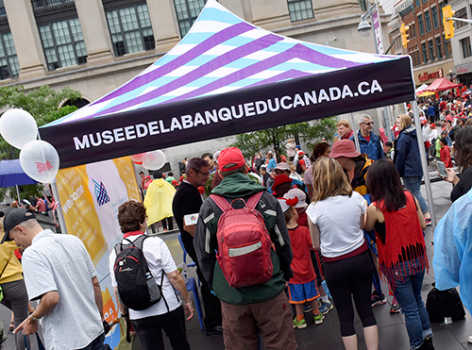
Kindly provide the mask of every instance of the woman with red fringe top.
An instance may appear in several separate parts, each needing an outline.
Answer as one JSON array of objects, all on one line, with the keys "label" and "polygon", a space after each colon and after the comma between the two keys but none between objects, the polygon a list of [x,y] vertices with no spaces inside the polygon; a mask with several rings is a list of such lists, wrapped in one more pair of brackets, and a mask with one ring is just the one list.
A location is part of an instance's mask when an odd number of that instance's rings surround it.
[{"label": "woman with red fringe top", "polygon": [[410,342],[410,349],[434,349],[432,342],[432,333],[428,314],[421,296],[421,292],[425,271],[429,268],[423,231],[427,227],[418,202],[411,193],[403,189],[395,164],[382,158],[371,165],[366,180],[366,184],[371,194],[372,201],[367,211],[366,230],[376,230],[380,269],[401,307],[404,315]]}]

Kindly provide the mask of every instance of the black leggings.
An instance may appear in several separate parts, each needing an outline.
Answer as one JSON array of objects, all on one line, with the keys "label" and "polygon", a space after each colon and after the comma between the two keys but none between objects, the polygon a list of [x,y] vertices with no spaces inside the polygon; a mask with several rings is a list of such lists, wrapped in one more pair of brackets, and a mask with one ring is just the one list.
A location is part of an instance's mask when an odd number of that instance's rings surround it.
[{"label": "black leggings", "polygon": [[351,299],[351,294],[354,299],[357,311],[364,327],[376,325],[376,321],[373,312],[371,304],[372,269],[371,260],[369,257],[370,252],[368,250],[360,254],[343,260],[332,262],[324,261],[324,268],[325,278],[334,301],[341,327],[341,333],[343,337],[355,335],[354,320],[354,312]]},{"label": "black leggings", "polygon": [[165,314],[153,316],[141,319],[133,320],[131,322],[139,339],[141,346],[144,350],[165,350],[163,341],[162,330],[166,333],[169,338],[171,345],[174,350],[190,350],[190,346],[187,340],[186,334],[185,315],[183,306],[181,306],[176,309]]}]

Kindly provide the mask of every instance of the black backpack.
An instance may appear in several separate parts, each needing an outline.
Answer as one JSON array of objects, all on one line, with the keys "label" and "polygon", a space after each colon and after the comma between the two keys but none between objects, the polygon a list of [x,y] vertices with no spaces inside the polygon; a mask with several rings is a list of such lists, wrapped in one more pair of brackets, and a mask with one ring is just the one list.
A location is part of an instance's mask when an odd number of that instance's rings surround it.
[{"label": "black backpack", "polygon": [[[117,284],[119,298],[126,307],[135,310],[143,310],[158,302],[161,298],[161,288],[164,276],[164,272],[162,272],[161,285],[158,286],[148,267],[147,262],[142,251],[143,243],[148,236],[142,235],[133,242],[125,238],[122,242],[116,244],[114,248],[117,256],[115,261],[114,270],[115,277]],[[125,241],[129,243],[122,243]]]},{"label": "black backpack", "polygon": [[299,175],[303,174],[303,170],[298,160],[296,167],[296,171]]},{"label": "black backpack", "polygon": [[463,305],[459,295],[455,288],[443,291],[434,288],[428,293],[426,306],[429,316],[431,322],[443,322],[445,317],[450,317],[454,321],[460,320],[465,317],[465,313]]}]

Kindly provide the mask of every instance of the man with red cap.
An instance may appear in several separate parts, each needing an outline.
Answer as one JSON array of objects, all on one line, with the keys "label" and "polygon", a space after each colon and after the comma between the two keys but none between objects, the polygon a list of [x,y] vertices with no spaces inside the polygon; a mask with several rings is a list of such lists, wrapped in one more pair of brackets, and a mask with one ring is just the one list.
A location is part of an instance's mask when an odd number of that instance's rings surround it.
[{"label": "man with red cap", "polygon": [[[224,343],[227,350],[254,349],[258,348],[258,335],[259,333],[266,349],[281,350],[297,349],[288,300],[284,292],[285,283],[294,275],[290,267],[293,257],[289,235],[282,210],[277,200],[265,188],[254,181],[248,175],[248,167],[240,149],[231,147],[223,150],[219,157],[219,171],[223,181],[212,190],[211,196],[205,200],[200,211],[194,238],[194,246],[199,266],[205,278],[221,302],[222,310]],[[228,269],[234,271],[232,266],[220,265],[221,255],[225,255],[226,261],[238,261],[242,264],[241,260],[230,260],[250,253],[259,254],[265,245],[258,246],[254,244],[233,249],[227,253],[218,248],[224,244],[217,240],[217,231],[219,236],[223,232],[218,230],[218,225],[233,230],[238,237],[237,227],[224,225],[219,219],[223,214],[221,207],[225,208],[225,217],[231,210],[230,206],[235,209],[240,209],[244,206],[254,208],[254,216],[265,225],[264,232],[269,233],[270,241],[266,241],[266,235],[261,239],[276,246],[274,251],[269,248],[273,274],[269,275],[261,269],[254,270],[267,277],[266,282],[251,283],[233,288],[234,282],[228,275]],[[240,226],[247,225],[245,220]],[[216,251],[218,249],[218,262]],[[257,273],[255,279],[259,279]]]}]

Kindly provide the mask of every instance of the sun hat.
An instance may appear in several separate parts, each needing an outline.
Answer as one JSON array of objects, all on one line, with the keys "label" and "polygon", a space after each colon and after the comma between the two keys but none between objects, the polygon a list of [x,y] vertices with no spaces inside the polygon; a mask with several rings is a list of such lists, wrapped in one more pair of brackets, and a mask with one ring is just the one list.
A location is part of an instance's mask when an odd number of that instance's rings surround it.
[{"label": "sun hat", "polygon": [[350,140],[342,140],[335,142],[332,147],[331,151],[329,155],[330,158],[337,158],[342,157],[353,158],[357,157],[361,154],[356,150],[354,142]]},{"label": "sun hat", "polygon": [[306,195],[305,192],[297,188],[298,189],[293,188],[295,189],[290,189],[283,197],[290,200],[291,199],[297,198],[297,202],[295,206],[294,207],[298,209],[307,207],[306,199]]}]

